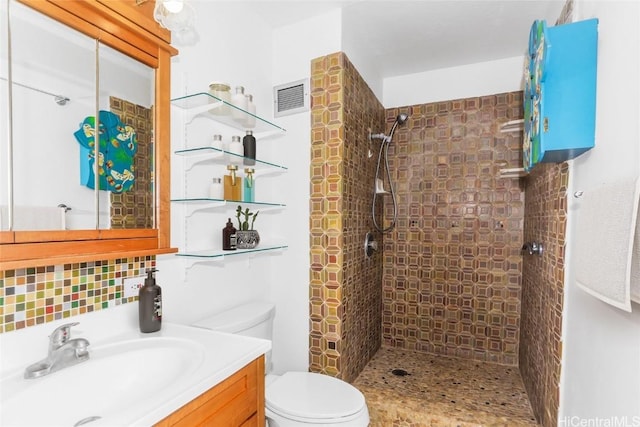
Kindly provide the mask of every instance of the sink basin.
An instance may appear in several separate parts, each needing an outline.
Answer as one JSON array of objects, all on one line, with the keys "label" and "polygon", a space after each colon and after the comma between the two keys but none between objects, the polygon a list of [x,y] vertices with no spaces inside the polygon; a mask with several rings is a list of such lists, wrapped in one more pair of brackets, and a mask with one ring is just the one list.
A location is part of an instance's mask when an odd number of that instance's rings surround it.
[{"label": "sink basin", "polygon": [[[101,425],[118,426],[134,425],[148,426],[160,420],[221,381],[270,348],[269,341],[253,339],[178,325],[163,325],[162,331],[151,334],[142,334],[134,330],[89,347],[90,360],[35,379],[23,379],[23,368],[4,375],[0,380],[0,426],[68,426],[83,425],[94,427]],[[35,361],[27,360],[25,366]]]},{"label": "sink basin", "polygon": [[[90,360],[37,379],[23,380],[21,371],[0,383],[0,388],[13,391],[10,397],[2,402],[2,422],[7,425],[50,425],[52,413],[61,412],[58,408],[75,408],[60,418],[61,425],[73,426],[76,422],[87,417],[103,417],[127,407],[140,400],[140,396],[152,396],[164,388],[179,386],[180,381],[190,376],[204,361],[204,347],[191,341],[176,338],[155,337],[147,339],[130,340],[90,348]],[[23,401],[40,402],[37,406],[38,410],[25,414],[24,409],[19,403]]]}]

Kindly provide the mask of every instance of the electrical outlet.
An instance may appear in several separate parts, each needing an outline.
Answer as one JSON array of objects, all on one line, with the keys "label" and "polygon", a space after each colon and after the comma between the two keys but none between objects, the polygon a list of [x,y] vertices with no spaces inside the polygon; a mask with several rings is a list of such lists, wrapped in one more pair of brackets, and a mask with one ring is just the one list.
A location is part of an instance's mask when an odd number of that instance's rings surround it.
[{"label": "electrical outlet", "polygon": [[124,298],[136,297],[139,293],[139,289],[144,285],[145,276],[137,276],[139,277],[124,278],[122,282],[124,291]]}]

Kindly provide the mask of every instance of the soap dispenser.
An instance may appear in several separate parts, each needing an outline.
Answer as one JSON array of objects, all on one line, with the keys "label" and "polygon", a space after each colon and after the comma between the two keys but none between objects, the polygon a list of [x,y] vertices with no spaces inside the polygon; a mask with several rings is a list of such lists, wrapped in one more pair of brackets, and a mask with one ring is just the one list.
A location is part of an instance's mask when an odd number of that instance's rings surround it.
[{"label": "soap dispenser", "polygon": [[144,333],[156,332],[160,330],[162,317],[162,307],[161,288],[157,285],[153,274],[157,269],[148,269],[145,281],[144,286],[139,289],[139,323],[140,331]]}]

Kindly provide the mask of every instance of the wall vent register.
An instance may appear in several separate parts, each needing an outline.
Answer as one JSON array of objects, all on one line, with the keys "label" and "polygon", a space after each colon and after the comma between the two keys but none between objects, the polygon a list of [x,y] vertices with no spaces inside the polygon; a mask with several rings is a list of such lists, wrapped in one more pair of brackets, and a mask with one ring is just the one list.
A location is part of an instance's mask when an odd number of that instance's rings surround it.
[{"label": "wall vent register", "polygon": [[303,79],[298,81],[277,86],[275,86],[273,90],[274,96],[274,117],[278,117],[309,111],[309,92],[308,88],[309,84],[307,79]]}]

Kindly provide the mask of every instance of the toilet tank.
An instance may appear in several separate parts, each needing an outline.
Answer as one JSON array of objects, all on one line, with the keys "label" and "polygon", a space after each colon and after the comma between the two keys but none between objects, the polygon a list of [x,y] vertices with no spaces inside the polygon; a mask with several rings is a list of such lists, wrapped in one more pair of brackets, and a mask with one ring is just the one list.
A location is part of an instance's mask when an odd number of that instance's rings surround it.
[{"label": "toilet tank", "polygon": [[237,306],[227,310],[202,319],[192,324],[199,327],[246,336],[272,340],[273,321],[275,313],[275,306],[267,302],[257,301]]},{"label": "toilet tank", "polygon": [[[275,313],[275,306],[270,303],[259,301],[238,306],[205,318],[193,323],[193,326],[209,329],[217,331],[264,339],[272,341],[273,320]],[[270,349],[265,355],[265,373],[272,373],[272,354]]]}]

